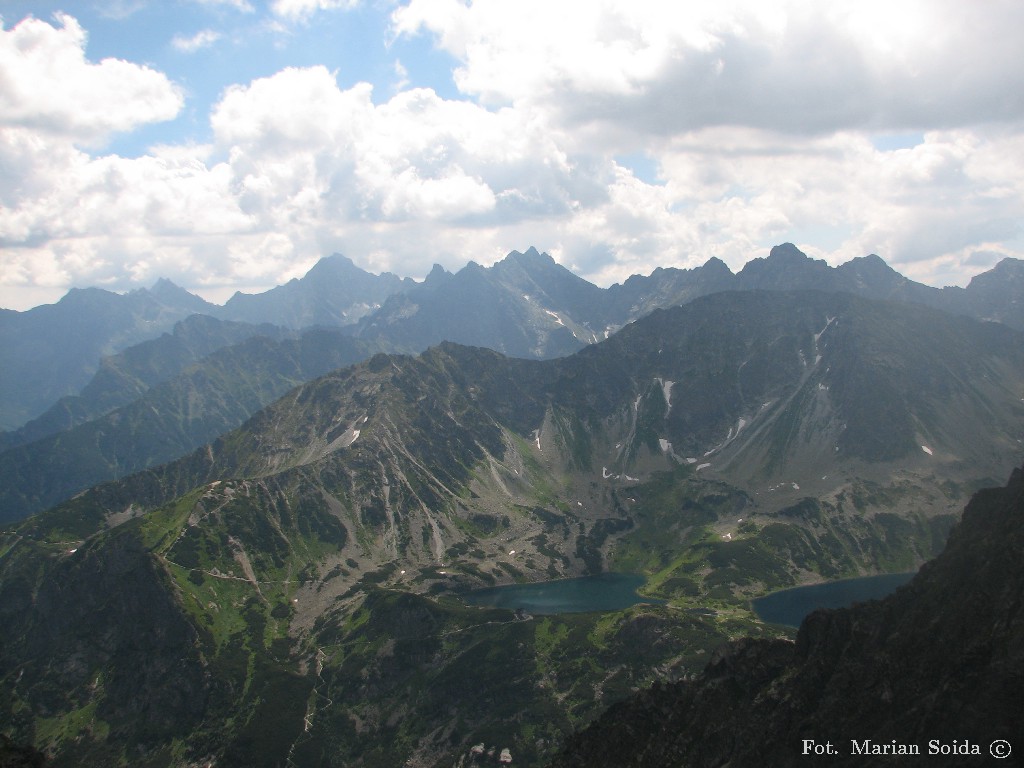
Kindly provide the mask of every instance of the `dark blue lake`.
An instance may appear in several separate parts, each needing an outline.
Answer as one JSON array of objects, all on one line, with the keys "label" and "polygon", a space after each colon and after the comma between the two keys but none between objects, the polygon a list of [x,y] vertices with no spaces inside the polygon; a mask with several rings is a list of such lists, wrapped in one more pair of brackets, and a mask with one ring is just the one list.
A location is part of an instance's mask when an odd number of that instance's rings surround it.
[{"label": "dark blue lake", "polygon": [[889,574],[849,579],[789,589],[770,594],[752,601],[753,610],[763,621],[797,627],[806,615],[819,608],[835,608],[846,607],[854,603],[885,597],[910,580],[916,572]]},{"label": "dark blue lake", "polygon": [[514,610],[520,608],[531,614],[548,614],[613,611],[623,609],[638,603],[661,603],[665,601],[639,596],[636,591],[645,582],[642,576],[631,574],[608,573],[600,575],[527,584],[516,584],[476,590],[460,595],[462,600],[472,605],[504,608]]}]

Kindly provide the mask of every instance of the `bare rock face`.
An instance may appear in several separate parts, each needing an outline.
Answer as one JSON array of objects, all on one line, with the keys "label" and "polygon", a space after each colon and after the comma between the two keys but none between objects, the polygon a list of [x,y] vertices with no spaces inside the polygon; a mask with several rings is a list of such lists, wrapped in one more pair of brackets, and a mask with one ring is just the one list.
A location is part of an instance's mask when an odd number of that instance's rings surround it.
[{"label": "bare rock face", "polygon": [[[1019,555],[1024,545],[1024,471],[1016,470],[1005,488],[980,491],[968,505],[943,554],[925,566],[913,581],[889,598],[840,610],[814,612],[802,623],[796,643],[743,639],[720,650],[697,680],[654,687],[615,707],[571,740],[553,766],[690,766],[807,765],[808,755],[828,755],[829,765],[891,765],[893,754],[921,754],[933,765],[988,764],[990,744],[1000,739],[1015,747],[1024,743],[1017,696],[1024,681],[1024,616],[1020,611],[1024,572]],[[1012,754],[1000,765],[1020,765],[1019,757]]]}]

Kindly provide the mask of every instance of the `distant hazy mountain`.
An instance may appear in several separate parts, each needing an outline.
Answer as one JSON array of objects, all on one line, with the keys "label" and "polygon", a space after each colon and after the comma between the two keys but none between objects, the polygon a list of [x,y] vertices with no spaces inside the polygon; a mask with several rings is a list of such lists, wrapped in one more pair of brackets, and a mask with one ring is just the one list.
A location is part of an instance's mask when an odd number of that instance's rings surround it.
[{"label": "distant hazy mountain", "polygon": [[280,339],[292,333],[268,324],[258,325],[218,320],[205,315],[193,315],[175,324],[171,332],[130,347],[117,354],[101,358],[98,370],[78,395],[64,397],[40,416],[17,430],[0,434],[0,449],[6,449],[29,443],[97,418],[144,395],[150,388],[173,377],[198,360],[217,350],[257,335]]},{"label": "distant hazy mountain", "polygon": [[834,268],[823,261],[812,259],[788,242],[773,248],[768,257],[750,260],[738,273],[733,274],[723,262],[714,258],[701,267],[689,270],[672,268],[655,270],[650,276],[633,276],[620,285],[608,289],[614,300],[609,322],[620,325],[640,317],[655,308],[673,306],[713,292],[725,290],[796,290],[805,289],[846,292],[869,298],[922,304],[984,320],[998,321],[1024,331],[1024,261],[1006,258],[991,270],[975,277],[967,288],[949,287],[938,289],[915,282],[898,273],[876,254],[860,257]]},{"label": "distant hazy mountain", "polygon": [[[121,295],[99,289],[73,289],[56,304],[40,306],[25,312],[0,311],[0,429],[12,430],[41,415],[63,397],[77,395],[99,369],[101,359],[169,331],[176,322],[196,313],[259,325],[270,324],[295,329],[318,325],[337,326],[351,324],[378,306],[391,294],[407,289],[416,283],[387,273],[377,276],[360,269],[345,257],[337,254],[321,259],[304,277],[257,295],[235,294],[223,307],[209,303],[162,278],[150,289],[142,289]],[[50,425],[61,422],[51,414],[43,421]],[[40,424],[28,429],[34,434]],[[202,343],[209,347],[216,339]]]},{"label": "distant hazy mountain", "polygon": [[0,312],[0,428],[12,429],[39,415],[61,397],[77,393],[96,371],[100,358],[170,330],[176,322],[192,314],[210,312],[213,306],[166,280],[160,280],[150,289],[142,289],[121,295],[95,288],[72,290],[56,304],[40,306],[24,312]]},{"label": "distant hazy mountain", "polygon": [[[169,330],[175,321],[193,312],[249,323],[268,323],[295,329],[314,325],[353,326],[353,333],[417,352],[445,340],[491,348],[513,356],[547,358],[568,354],[659,308],[675,306],[719,290],[810,289],[851,292],[866,297],[915,302],[982,319],[992,319],[1024,331],[1024,262],[1007,258],[989,272],[977,276],[967,288],[932,289],[901,276],[873,254],[835,268],[806,256],[789,243],[774,248],[768,258],[753,260],[735,275],[717,258],[696,269],[656,269],[650,276],[635,276],[606,290],[595,287],[531,248],[525,253],[514,252],[489,269],[473,263],[452,275],[437,266],[423,283],[365,272],[340,254],[324,258],[300,279],[258,295],[237,294],[223,307],[213,306],[162,279],[151,289],[120,296],[100,290],[72,291],[60,303],[24,312],[0,312],[0,426],[11,430],[40,415],[62,397],[78,393],[96,371],[100,358]],[[52,426],[62,422],[51,414],[43,422]]]},{"label": "distant hazy mountain", "polygon": [[305,276],[259,294],[235,293],[218,313],[219,317],[253,323],[269,323],[295,329],[317,325],[342,326],[354,323],[377,308],[390,296],[411,289],[417,283],[409,278],[400,278],[390,273],[372,274],[359,268],[348,258],[338,253],[321,259]]},{"label": "distant hazy mountain", "polygon": [[472,262],[453,275],[437,265],[423,283],[405,292],[391,297],[379,310],[362,321],[354,333],[367,339],[384,339],[400,347],[418,351],[443,341],[486,347],[516,357],[550,358],[566,355],[604,337],[605,291],[584,280],[558,264],[551,257],[532,248],[525,253],[513,252],[492,267],[486,268]]},{"label": "distant hazy mountain", "polygon": [[[1024,260],[1005,258],[992,269],[974,277],[963,291],[963,302],[970,307],[969,313],[976,317],[997,321],[1019,329],[1024,329]],[[944,289],[959,295],[959,289]]]},{"label": "distant hazy mountain", "polygon": [[486,347],[516,357],[552,358],[571,353],[660,308],[678,306],[705,295],[728,290],[815,290],[852,293],[863,297],[924,304],[955,313],[1002,322],[1024,331],[1024,262],[1006,259],[990,272],[976,277],[967,289],[953,288],[936,289],[911,281],[893,270],[876,254],[859,258],[835,268],[809,257],[790,244],[773,247],[768,257],[752,260],[735,274],[718,258],[694,269],[658,268],[649,276],[634,276],[607,289],[599,289],[532,248],[525,253],[514,252],[488,269],[473,262],[452,275],[437,265],[424,282],[394,296],[377,311],[363,318],[354,333],[365,338],[384,339],[401,347],[419,351],[443,341]]},{"label": "distant hazy mountain", "polygon": [[[1024,470],[1017,469],[1005,488],[982,491],[972,499],[941,556],[926,565],[909,585],[883,601],[832,611],[817,611],[804,620],[795,643],[784,641],[742,640],[718,650],[702,674],[693,681],[655,686],[616,706],[574,738],[552,768],[664,768],[733,765],[800,766],[819,761],[838,766],[880,766],[916,760],[946,767],[1014,761],[1016,748],[1024,738],[1019,712],[1017,681],[1024,677],[1024,620],[1019,609],[1024,580],[1020,556],[1024,543]],[[1002,760],[991,760],[990,746],[999,739],[1007,749]],[[919,750],[917,759],[908,751],[885,753],[885,749]]]},{"label": "distant hazy mountain", "polygon": [[[377,348],[329,329],[311,329],[294,338],[275,338],[247,333],[252,338],[220,350],[147,389],[128,404],[56,434],[0,452],[0,521],[15,520],[53,505],[90,486],[172,460],[240,425],[246,418],[293,387],[329,371],[367,358]],[[165,346],[151,341],[147,346],[160,350]],[[205,326],[215,321],[203,317],[199,322]]]}]

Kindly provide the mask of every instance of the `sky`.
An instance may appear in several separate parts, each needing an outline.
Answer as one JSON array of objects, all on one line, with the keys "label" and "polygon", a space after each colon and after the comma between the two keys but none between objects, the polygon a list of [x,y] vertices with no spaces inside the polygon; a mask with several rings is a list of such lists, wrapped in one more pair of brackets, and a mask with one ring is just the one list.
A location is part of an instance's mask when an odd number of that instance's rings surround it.
[{"label": "sky", "polygon": [[162,276],[212,301],[223,302],[236,290],[260,291],[302,275],[321,257],[339,251],[366,270],[422,278],[436,262],[453,271],[472,260],[488,266],[511,251],[535,247],[602,287],[660,266],[695,267],[717,256],[735,270],[784,241],[834,265],[875,252],[908,277],[935,286],[964,284],[1005,257],[1024,258],[1024,4],[1016,0],[697,1],[619,0],[0,0],[0,307],[21,310],[57,300],[72,287],[100,286],[117,292],[150,286]]}]

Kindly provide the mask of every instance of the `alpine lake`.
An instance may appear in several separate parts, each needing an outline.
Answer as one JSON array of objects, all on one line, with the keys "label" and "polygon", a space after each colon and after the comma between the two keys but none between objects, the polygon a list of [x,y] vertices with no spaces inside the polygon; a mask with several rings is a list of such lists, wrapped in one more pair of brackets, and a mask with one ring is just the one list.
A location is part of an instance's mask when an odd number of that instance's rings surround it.
[{"label": "alpine lake", "polygon": [[524,584],[513,584],[476,590],[461,594],[460,598],[470,605],[520,610],[530,614],[543,615],[566,613],[601,612],[622,610],[638,603],[662,603],[666,601],[639,595],[636,590],[644,584],[644,576],[620,573],[605,573],[597,575]]},{"label": "alpine lake", "polygon": [[[505,585],[466,592],[458,597],[469,605],[517,610],[536,615],[617,611],[640,603],[663,604],[667,601],[639,595],[637,591],[644,583],[644,576],[617,572],[597,575],[524,584]],[[752,607],[762,621],[797,627],[806,615],[819,608],[841,608],[858,602],[885,597],[910,580],[916,573],[910,572],[847,579],[779,591],[753,600]]]},{"label": "alpine lake", "polygon": [[917,572],[906,572],[847,579],[787,589],[752,600],[752,607],[759,618],[766,622],[798,627],[804,618],[811,612],[820,608],[843,608],[858,602],[884,598],[909,581]]}]

